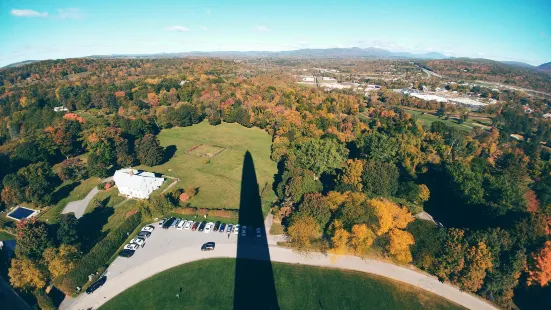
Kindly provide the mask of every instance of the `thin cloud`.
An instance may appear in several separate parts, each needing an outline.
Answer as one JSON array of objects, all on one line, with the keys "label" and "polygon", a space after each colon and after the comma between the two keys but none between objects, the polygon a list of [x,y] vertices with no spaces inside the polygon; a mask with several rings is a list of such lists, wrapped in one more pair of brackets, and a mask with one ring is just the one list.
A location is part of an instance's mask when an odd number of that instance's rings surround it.
[{"label": "thin cloud", "polygon": [[260,32],[265,32],[269,31],[269,28],[265,27],[267,26],[260,25],[259,26],[255,26],[254,29],[255,31]]},{"label": "thin cloud", "polygon": [[210,30],[208,27],[204,26],[200,26],[200,28],[201,30],[206,32]]},{"label": "thin cloud", "polygon": [[47,17],[49,13],[45,12],[39,12],[34,10],[26,9],[12,9],[10,13],[14,16],[21,17]]},{"label": "thin cloud", "polygon": [[58,14],[57,17],[61,19],[78,19],[82,18],[82,14],[80,13],[79,9],[75,8],[63,8],[57,10]]},{"label": "thin cloud", "polygon": [[541,32],[540,35],[542,37],[546,39],[551,39],[551,37],[546,34],[545,32]]},{"label": "thin cloud", "polygon": [[167,27],[166,30],[169,31],[185,32],[189,32],[190,30],[190,29],[184,26],[175,25],[173,26]]},{"label": "thin cloud", "polygon": [[209,16],[211,16],[212,13],[210,9],[208,7],[206,10],[205,8],[205,13]]}]

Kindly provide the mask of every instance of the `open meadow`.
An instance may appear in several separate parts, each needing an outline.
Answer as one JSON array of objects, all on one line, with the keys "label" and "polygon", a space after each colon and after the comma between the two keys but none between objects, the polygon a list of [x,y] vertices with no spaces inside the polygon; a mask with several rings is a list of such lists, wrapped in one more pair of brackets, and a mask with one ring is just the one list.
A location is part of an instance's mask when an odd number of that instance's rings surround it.
[{"label": "open meadow", "polygon": [[241,186],[241,178],[244,155],[248,150],[252,155],[260,190],[263,194],[264,208],[275,198],[272,188],[273,177],[277,170],[276,163],[270,159],[271,143],[271,138],[269,134],[259,128],[247,128],[235,123],[223,123],[217,126],[210,126],[207,121],[188,127],[177,127],[163,130],[158,136],[162,146],[175,151],[169,161],[161,165],[153,167],[142,166],[138,168],[175,177],[182,179],[175,187],[185,188],[198,187],[198,195],[189,201],[194,207],[217,209],[238,209]]}]

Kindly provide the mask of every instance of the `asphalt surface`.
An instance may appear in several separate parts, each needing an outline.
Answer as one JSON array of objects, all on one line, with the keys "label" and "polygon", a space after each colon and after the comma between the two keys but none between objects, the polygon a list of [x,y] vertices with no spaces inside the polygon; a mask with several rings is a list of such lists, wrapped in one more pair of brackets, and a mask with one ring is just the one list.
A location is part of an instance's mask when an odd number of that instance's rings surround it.
[{"label": "asphalt surface", "polygon": [[[100,288],[90,295],[82,294],[76,298],[68,298],[61,304],[60,309],[96,309],[112,298],[134,285],[162,271],[190,262],[205,259],[219,257],[235,258],[237,251],[237,235],[231,234],[229,239],[227,233],[212,232],[208,234],[189,230],[179,230],[172,228],[165,230],[157,227],[148,240],[144,247],[139,249],[131,258],[117,258],[107,270],[107,282]],[[279,247],[270,242],[269,248],[271,260],[278,262],[354,270],[378,275],[413,285],[436,294],[465,307],[471,309],[499,309],[483,299],[471,294],[461,291],[455,286],[441,282],[434,277],[408,268],[381,261],[369,259],[363,259],[353,256],[344,256],[332,257],[319,253],[300,254],[290,249]],[[247,245],[247,256],[255,259],[256,236]],[[217,243],[214,251],[204,252],[200,251],[201,244],[210,241]]]},{"label": "asphalt surface", "polygon": [[[82,200],[74,201],[68,203],[64,209],[63,208],[62,214],[73,212],[75,216],[77,219],[82,217],[88,205],[99,191],[97,187],[94,187]],[[101,183],[106,182],[112,180],[112,177],[109,177],[101,181],[103,182]]]}]

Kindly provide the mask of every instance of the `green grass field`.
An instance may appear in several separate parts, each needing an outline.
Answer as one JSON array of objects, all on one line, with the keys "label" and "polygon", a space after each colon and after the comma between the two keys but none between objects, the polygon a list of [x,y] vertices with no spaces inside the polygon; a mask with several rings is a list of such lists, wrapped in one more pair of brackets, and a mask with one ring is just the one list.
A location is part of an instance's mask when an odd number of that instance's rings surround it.
[{"label": "green grass field", "polygon": [[[362,273],[290,264],[273,263],[276,290],[280,309],[431,309],[462,309],[461,307],[430,293],[415,288],[411,286],[375,276]],[[100,308],[105,310],[118,309],[233,309],[233,299],[235,260],[219,258],[199,261],[179,266],[156,275],[132,287],[108,302]],[[181,298],[175,298],[181,286],[182,290]]]},{"label": "green grass field", "polygon": [[0,231],[0,241],[9,240],[14,240],[15,238],[16,237],[6,232]]},{"label": "green grass field", "polygon": [[437,116],[433,115],[429,113],[422,114],[422,112],[415,110],[406,109],[406,111],[416,118],[421,124],[430,127],[433,121],[441,121],[450,127],[467,132],[470,132],[474,126],[471,120],[469,118],[464,124],[458,124],[456,120],[451,118],[446,120]]},{"label": "green grass field", "polygon": [[[276,163],[270,160],[271,144],[271,138],[269,134],[259,128],[246,128],[238,124],[230,124],[226,123],[216,126],[210,126],[207,121],[188,127],[180,127],[163,130],[158,136],[163,147],[176,146],[176,151],[174,155],[167,163],[153,167],[147,167],[143,166],[139,168],[180,178],[181,180],[174,188],[180,188],[199,187],[198,195],[189,201],[193,205],[202,208],[218,208],[237,209],[239,204],[242,168],[245,152],[249,151],[253,158],[260,190],[268,183],[266,193],[263,198],[265,202],[271,202],[275,197],[271,187],[276,170]],[[200,154],[213,154],[221,150],[221,152],[210,158]]]},{"label": "green grass field", "polygon": [[89,204],[86,209],[85,214],[93,212],[95,208],[94,201],[96,199],[102,202],[104,208],[113,208],[113,214],[109,216],[107,223],[103,226],[102,231],[105,232],[120,225],[125,219],[127,213],[137,208],[137,200],[129,200],[125,201],[126,198],[119,196],[119,192],[117,188],[110,188],[112,189],[101,191],[95,195],[93,200]]}]

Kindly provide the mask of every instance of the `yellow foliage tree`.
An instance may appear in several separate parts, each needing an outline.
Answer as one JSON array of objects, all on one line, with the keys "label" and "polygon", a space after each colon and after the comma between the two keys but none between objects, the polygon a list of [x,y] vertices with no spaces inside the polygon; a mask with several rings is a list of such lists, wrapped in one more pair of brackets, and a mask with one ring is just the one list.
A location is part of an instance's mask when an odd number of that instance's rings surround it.
[{"label": "yellow foliage tree", "polygon": [[352,227],[352,236],[350,240],[350,245],[354,250],[357,254],[362,253],[369,249],[373,243],[376,237],[373,231],[365,224],[357,224]]},{"label": "yellow foliage tree", "polygon": [[10,280],[11,285],[15,288],[20,288],[26,290],[36,289],[44,287],[46,284],[46,273],[38,267],[35,263],[28,259],[13,259],[11,263],[11,267],[9,268],[8,273]]},{"label": "yellow foliage tree", "polygon": [[340,205],[344,203],[347,199],[348,198],[348,194],[346,193],[342,193],[334,191],[328,192],[327,199],[330,209],[334,211],[334,210],[338,209]]},{"label": "yellow foliage tree", "polygon": [[54,248],[48,248],[43,252],[43,257],[47,264],[49,272],[53,278],[63,275],[75,267],[77,261],[80,256],[80,252],[78,250],[76,246],[63,244],[58,249]]},{"label": "yellow foliage tree", "polygon": [[405,207],[401,207],[389,200],[385,199],[370,199],[368,204],[372,209],[377,221],[373,228],[378,236],[380,236],[388,232],[393,228],[404,229],[408,224],[414,220],[413,216],[411,214]]},{"label": "yellow foliage tree", "polygon": [[362,182],[362,175],[364,164],[364,160],[352,159],[348,159],[342,169],[342,173],[339,177],[340,181],[346,184],[353,186],[357,191],[361,191],[363,186],[361,182]]},{"label": "yellow foliage tree", "polygon": [[331,225],[330,230],[332,231],[332,235],[331,240],[335,249],[339,251],[346,251],[347,245],[350,235],[350,233],[344,229],[341,221],[337,220],[335,220]]},{"label": "yellow foliage tree", "polygon": [[396,260],[402,263],[408,263],[412,261],[412,257],[409,246],[415,243],[413,236],[408,232],[403,230],[397,229],[392,229],[389,233],[389,252],[395,256]]},{"label": "yellow foliage tree", "polygon": [[298,216],[293,218],[291,224],[288,228],[288,234],[290,241],[294,243],[301,249],[306,249],[311,245],[311,241],[315,239],[320,237],[320,228],[318,223],[310,216]]},{"label": "yellow foliage tree", "polygon": [[426,185],[424,184],[420,184],[419,187],[419,199],[421,203],[428,201],[428,200],[430,197],[430,191]]},{"label": "yellow foliage tree", "polygon": [[465,259],[466,263],[459,278],[459,283],[462,289],[474,292],[478,291],[482,286],[488,270],[492,268],[492,256],[485,243],[480,242],[475,246],[470,247],[467,251]]},{"label": "yellow foliage tree", "polygon": [[530,285],[539,285],[543,287],[551,281],[551,241],[546,241],[543,248],[538,251],[532,255],[532,260],[529,272],[528,283]]}]

